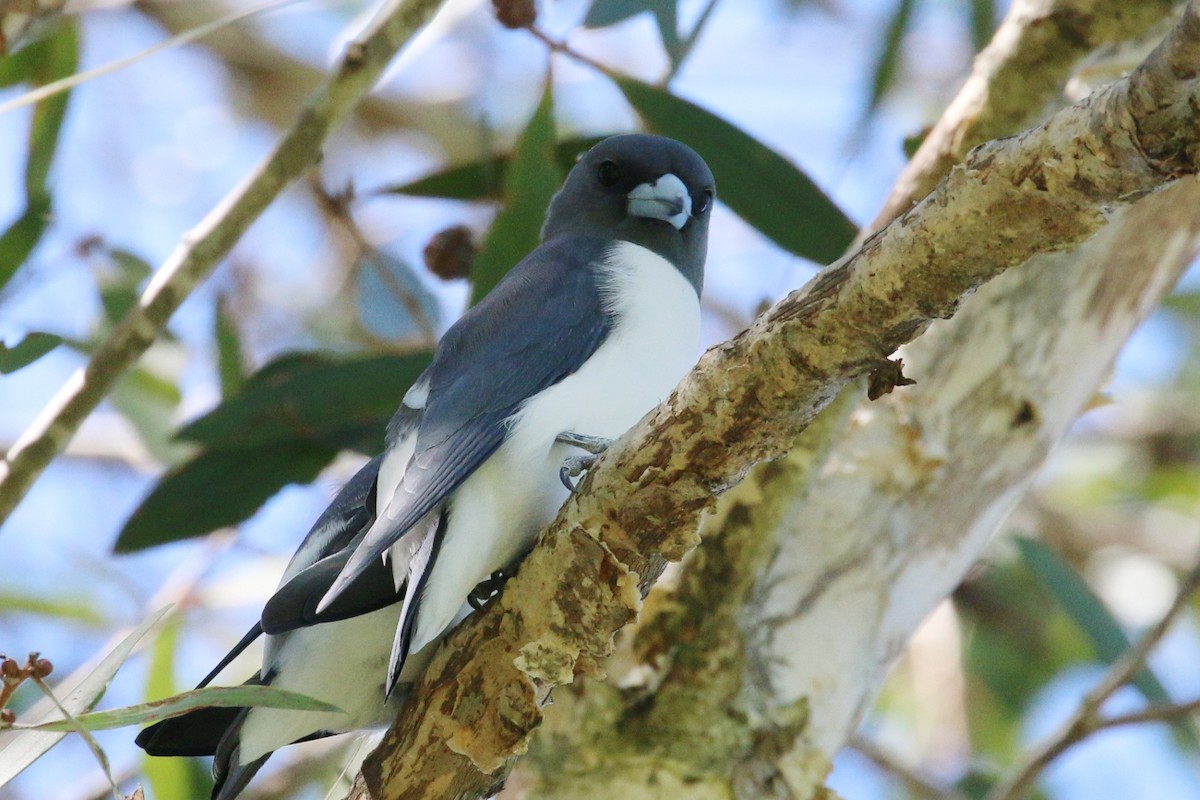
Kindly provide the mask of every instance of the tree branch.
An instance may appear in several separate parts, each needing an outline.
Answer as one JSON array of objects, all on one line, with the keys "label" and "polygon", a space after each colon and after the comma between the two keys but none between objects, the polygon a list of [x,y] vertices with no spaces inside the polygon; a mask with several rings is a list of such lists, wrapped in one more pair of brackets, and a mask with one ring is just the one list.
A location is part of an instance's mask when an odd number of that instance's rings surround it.
[{"label": "tree branch", "polygon": [[1180,24],[1136,72],[1021,136],[981,146],[932,195],[854,253],[762,316],[750,330],[709,352],[671,398],[612,448],[534,550],[494,607],[468,620],[437,653],[410,703],[366,765],[352,797],[388,797],[479,797],[496,789],[541,718],[540,705],[554,685],[599,671],[614,632],[637,613],[639,591],[659,573],[663,558],[678,559],[695,544],[698,515],[755,463],[781,455],[812,417],[850,380],[879,366],[888,354],[920,333],[932,319],[952,315],[966,292],[1037,253],[1083,242],[1118,207],[1197,170],[1200,125],[1190,109],[1200,94],[1195,68],[1200,61],[1200,9],[1191,5]]},{"label": "tree branch", "polygon": [[1049,103],[1060,95],[1063,86],[1078,62],[1098,47],[1143,36],[1179,4],[1174,0],[1152,0],[1130,4],[1127,0],[1014,0],[1007,16],[987,47],[976,56],[970,77],[899,176],[890,196],[869,230],[879,230],[925,196],[976,144],[1012,133],[1040,117]]},{"label": "tree branch", "polygon": [[1072,716],[1055,734],[1027,755],[1022,765],[1006,779],[996,784],[987,796],[987,800],[1018,800],[1028,794],[1033,783],[1048,764],[1069,748],[1097,731],[1107,727],[1152,719],[1161,719],[1161,716],[1147,716],[1153,709],[1126,717],[1117,717],[1106,720],[1100,716],[1101,707],[1118,689],[1125,685],[1146,666],[1146,659],[1168,631],[1193,594],[1200,589],[1200,562],[1198,562],[1182,582],[1171,606],[1159,621],[1150,629],[1113,664],[1098,685],[1085,696]]},{"label": "tree branch", "polygon": [[315,94],[263,163],[239,186],[229,193],[197,227],[185,234],[179,246],[155,274],[140,299],[97,350],[87,365],[76,373],[0,461],[0,524],[6,519],[41,472],[124,373],[161,333],[173,313],[281,191],[319,159],[322,145],[332,130],[371,89],[395,53],[431,18],[441,0],[387,0],[365,31],[348,45],[335,71]]}]

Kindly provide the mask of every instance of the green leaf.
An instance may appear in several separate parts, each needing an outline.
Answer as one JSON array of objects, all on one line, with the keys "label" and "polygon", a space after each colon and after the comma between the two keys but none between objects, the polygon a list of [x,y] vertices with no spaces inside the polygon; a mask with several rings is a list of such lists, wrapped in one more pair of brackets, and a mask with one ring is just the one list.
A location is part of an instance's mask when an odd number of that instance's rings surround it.
[{"label": "green leaf", "polygon": [[583,22],[583,26],[589,28],[598,28],[616,24],[644,12],[650,11],[660,4],[657,0],[594,0]]},{"label": "green leaf", "polygon": [[[167,606],[146,619],[114,648],[92,669],[76,682],[73,675],[55,688],[61,703],[69,713],[76,715],[92,709],[105,692],[119,668],[123,665],[138,643],[162,618],[171,609]],[[65,733],[41,731],[22,731],[12,736],[0,752],[0,786],[5,785],[65,737]],[[35,720],[35,724],[62,717],[50,698],[45,698],[22,716]],[[74,687],[64,693],[64,685],[73,683]]]},{"label": "green leaf", "polygon": [[[389,185],[377,190],[375,194],[401,194],[409,196],[432,197],[472,201],[499,199],[513,154],[502,154],[478,161],[448,168],[406,184]],[[554,159],[563,175],[571,168],[579,156],[606,137],[584,137],[565,140],[555,144]]]},{"label": "green leaf", "polygon": [[312,353],[284,355],[247,380],[240,392],[181,430],[177,436],[216,450],[272,446],[300,439],[358,449],[365,433],[374,444],[366,449],[372,453],[381,447],[384,427],[398,408],[403,395],[432,360],[428,351],[405,355],[382,355],[340,360]]},{"label": "green leaf", "polygon": [[14,346],[9,347],[0,341],[0,374],[8,374],[20,369],[34,362],[63,342],[62,338],[51,334],[39,332],[34,332],[28,334]]},{"label": "green leaf", "polygon": [[0,235],[0,288],[6,285],[19,268],[23,265],[39,241],[46,227],[50,210],[49,198],[40,196],[30,202],[23,213]]},{"label": "green leaf", "polygon": [[[31,199],[48,193],[47,180],[55,152],[70,93],[62,92],[40,101],[35,108],[29,137],[30,145],[25,176],[27,197]],[[31,77],[35,84],[42,85],[70,76],[76,71],[78,64],[79,44],[76,24],[64,19],[49,36],[32,45],[28,49],[40,48]]]},{"label": "green leaf", "polygon": [[854,238],[856,226],[802,171],[778,154],[720,117],[662,89],[626,77],[612,76],[631,104],[653,131],[686,142],[703,156],[715,175],[718,198],[742,218],[784,249],[822,264],[832,262],[842,255]]},{"label": "green leaf", "polygon": [[96,607],[93,600],[69,590],[60,589],[43,595],[31,595],[27,593],[0,591],[0,607],[8,614],[24,613],[54,618],[58,620],[79,623],[88,627],[99,627],[108,621],[102,609]]},{"label": "green leaf", "polygon": [[[201,797],[212,788],[210,783],[198,779],[193,760],[177,758],[159,758],[143,755],[141,762],[141,774],[156,798],[176,798]],[[174,615],[168,619],[161,632],[152,645],[145,696],[149,698],[170,696],[178,692],[174,672],[174,663],[182,626],[182,615]]]},{"label": "green leaf", "polygon": [[970,7],[970,24],[972,41],[975,52],[981,51],[989,42],[995,30],[996,11],[995,0],[972,0]]},{"label": "green leaf", "polygon": [[[144,725],[179,716],[200,708],[260,707],[307,711],[342,712],[338,707],[296,692],[260,685],[243,685],[228,687],[206,687],[185,692],[161,700],[120,708],[76,715],[76,721],[89,731],[106,730],[137,725]],[[33,725],[14,724],[13,730],[67,732],[75,729],[71,721],[59,719],[41,722]]]},{"label": "green leaf", "polygon": [[[136,365],[120,379],[107,399],[136,429],[143,443],[154,457],[165,463],[171,464],[176,463],[191,453],[193,449],[174,440],[173,436],[181,394],[177,385],[169,378],[155,373],[142,363]],[[174,347],[170,343],[156,342],[154,348],[165,348]]]},{"label": "green leaf", "polygon": [[205,452],[168,471],[126,522],[114,546],[115,553],[126,553],[205,534],[222,527],[236,525],[251,516],[271,497],[289,483],[310,483],[338,453],[338,447],[304,441],[290,441],[265,447]]},{"label": "green leaf", "polygon": [[517,144],[514,159],[504,181],[504,206],[495,219],[476,257],[472,271],[472,303],[478,302],[516,263],[539,244],[541,228],[549,202],[560,186],[564,177],[556,162],[551,83],[547,81],[543,98]]},{"label": "green leaf", "polygon": [[872,74],[872,83],[867,106],[864,116],[864,121],[871,117],[894,84],[898,72],[903,40],[910,27],[913,13],[916,4],[915,0],[899,0],[887,28],[882,48]]},{"label": "green leaf", "polygon": [[245,378],[242,344],[235,320],[229,312],[226,296],[220,295],[215,305],[214,336],[217,345],[218,373],[223,397],[228,398],[238,393],[244,384]]},{"label": "green leaf", "polygon": [[[1016,543],[1023,561],[1037,576],[1084,634],[1091,640],[1098,658],[1108,664],[1114,663],[1130,648],[1130,642],[1118,622],[1077,572],[1054,551],[1038,540],[1025,537],[1016,537]],[[1172,699],[1154,673],[1147,667],[1136,674],[1131,682],[1151,704],[1172,704]],[[1191,726],[1182,721],[1175,727],[1187,737],[1192,746],[1200,745],[1200,740]]]},{"label": "green leaf", "polygon": [[147,262],[131,252],[118,248],[109,248],[104,251],[116,270],[101,270],[97,281],[106,318],[114,325],[121,321],[132,307],[139,301],[142,285],[153,271],[153,267]]}]

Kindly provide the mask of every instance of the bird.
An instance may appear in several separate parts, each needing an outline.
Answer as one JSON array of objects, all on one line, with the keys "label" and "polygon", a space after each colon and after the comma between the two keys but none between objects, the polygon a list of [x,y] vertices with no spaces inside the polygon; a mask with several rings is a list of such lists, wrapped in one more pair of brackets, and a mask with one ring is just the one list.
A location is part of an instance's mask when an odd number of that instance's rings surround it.
[{"label": "bird", "polygon": [[341,490],[304,539],[258,621],[200,685],[207,685],[256,638],[265,637],[263,666],[249,682],[290,689],[337,705],[344,713],[265,709],[201,709],[144,729],[136,741],[151,755],[214,755],[214,800],[233,800],[275,749],[294,742],[384,724],[390,719],[442,636],[508,578],[574,488],[569,478],[589,466],[599,452],[663,400],[697,360],[701,331],[700,303],[715,182],[709,166],[690,146],[666,137],[633,132],[603,139],[579,158],[550,202],[538,245],[442,335],[429,366],[408,390],[387,429],[384,451],[366,464]]}]

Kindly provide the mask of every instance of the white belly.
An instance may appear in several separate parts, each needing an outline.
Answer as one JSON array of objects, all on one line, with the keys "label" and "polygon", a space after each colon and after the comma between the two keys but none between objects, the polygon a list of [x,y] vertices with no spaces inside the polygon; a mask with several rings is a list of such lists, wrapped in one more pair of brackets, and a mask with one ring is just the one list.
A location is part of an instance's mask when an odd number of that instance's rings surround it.
[{"label": "white belly", "polygon": [[350,731],[386,724],[394,715],[395,705],[404,693],[395,692],[388,704],[384,705],[384,685],[393,634],[399,618],[400,604],[396,603],[382,609],[341,621],[298,629],[283,635],[267,637],[267,662],[278,671],[272,686],[301,693],[337,706],[346,713],[316,712],[261,708],[251,710],[242,728],[240,762],[245,764],[265,754],[318,731]]},{"label": "white belly", "polygon": [[695,290],[669,262],[645,248],[623,241],[614,247],[601,270],[605,307],[614,317],[613,329],[600,347],[577,372],[531,398],[510,421],[511,432],[502,447],[462,485],[451,500],[448,527],[421,601],[411,652],[417,651],[445,630],[471,589],[494,571],[510,563],[530,547],[538,532],[552,519],[568,494],[557,477],[563,458],[573,450],[553,440],[564,431],[608,438],[617,438],[666,397],[695,362],[700,342],[700,304]]}]

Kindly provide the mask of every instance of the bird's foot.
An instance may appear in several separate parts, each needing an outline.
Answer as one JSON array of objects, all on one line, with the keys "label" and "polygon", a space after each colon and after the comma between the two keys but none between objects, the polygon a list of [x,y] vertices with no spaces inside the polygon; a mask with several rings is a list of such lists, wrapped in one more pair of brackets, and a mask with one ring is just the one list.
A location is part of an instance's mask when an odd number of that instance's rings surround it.
[{"label": "bird's foot", "polygon": [[497,570],[486,579],[479,583],[469,594],[467,599],[472,608],[477,611],[481,609],[499,594],[505,584],[511,576],[503,570]]},{"label": "bird's foot", "polygon": [[570,431],[561,432],[554,441],[576,447],[594,455],[598,455],[604,452],[612,443],[612,439],[575,433]]},{"label": "bird's foot", "polygon": [[585,450],[586,454],[566,456],[563,461],[563,465],[560,469],[559,476],[562,483],[573,493],[577,491],[578,482],[572,482],[572,478],[577,478],[590,468],[598,458],[611,444],[613,440],[601,437],[589,436],[568,431],[559,434],[555,441]]}]

